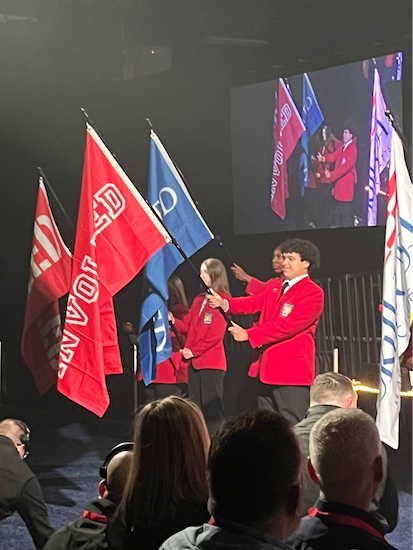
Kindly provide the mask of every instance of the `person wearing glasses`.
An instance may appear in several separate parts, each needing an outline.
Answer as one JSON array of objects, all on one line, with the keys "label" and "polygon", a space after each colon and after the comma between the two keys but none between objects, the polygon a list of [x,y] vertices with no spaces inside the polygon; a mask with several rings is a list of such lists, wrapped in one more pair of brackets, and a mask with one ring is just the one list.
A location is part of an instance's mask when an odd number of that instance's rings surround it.
[{"label": "person wearing glasses", "polygon": [[42,550],[50,536],[54,533],[54,529],[50,525],[48,513],[39,482],[34,474],[24,461],[28,453],[28,445],[30,437],[30,430],[24,422],[16,419],[7,419],[0,422],[0,521],[17,511],[25,523],[38,550]]}]

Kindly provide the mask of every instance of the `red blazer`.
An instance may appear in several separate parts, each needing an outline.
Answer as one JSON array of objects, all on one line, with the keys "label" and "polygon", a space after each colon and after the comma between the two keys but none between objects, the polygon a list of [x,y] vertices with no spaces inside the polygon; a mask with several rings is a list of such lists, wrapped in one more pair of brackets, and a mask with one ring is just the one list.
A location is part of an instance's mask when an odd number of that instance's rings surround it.
[{"label": "red blazer", "polygon": [[272,278],[265,282],[259,280],[251,276],[250,282],[246,285],[246,293],[250,295],[256,295],[266,290],[268,286],[274,285],[274,283],[278,283],[280,279],[279,277]]},{"label": "red blazer", "polygon": [[[181,347],[177,340],[175,334],[171,329],[170,334],[172,346],[172,356],[168,359],[162,362],[157,365],[156,376],[155,380],[151,383],[175,384],[178,383],[188,383],[188,365],[183,360],[179,350]],[[183,304],[177,304],[171,307],[170,309],[176,319],[183,319],[188,314],[188,310]],[[143,379],[142,373],[139,366],[137,377],[138,381]],[[185,345],[186,333],[180,334],[180,339]]]},{"label": "red blazer", "polygon": [[357,182],[357,174],[355,166],[357,158],[357,138],[354,137],[352,141],[348,146],[345,151],[343,151],[344,145],[340,147],[332,155],[325,155],[326,162],[331,162],[336,161],[335,170],[331,172],[331,181],[336,181],[332,194],[337,201],[348,202],[352,201],[354,197],[354,186]]},{"label": "red blazer", "polygon": [[[191,350],[194,356],[191,360],[192,366],[196,369],[210,369],[227,370],[227,366],[223,340],[227,328],[227,324],[223,316],[217,309],[213,309],[207,301],[200,314],[201,308],[205,298],[205,293],[199,295],[195,298],[188,314],[182,320],[176,319],[175,326],[179,332],[187,332],[186,347]],[[224,292],[218,293],[225,299],[230,298]]]},{"label": "red blazer", "polygon": [[324,294],[322,289],[307,277],[294,285],[284,295],[280,297],[282,279],[277,285],[269,286],[266,291],[256,296],[244,298],[232,298],[228,300],[230,307],[230,312],[234,314],[250,314],[261,310],[261,315],[257,326],[247,330],[250,343],[253,348],[257,348],[257,358],[252,364],[249,371],[249,376],[254,377],[258,375],[261,382],[274,385],[312,385],[315,373],[315,348],[314,335],[324,304]]}]

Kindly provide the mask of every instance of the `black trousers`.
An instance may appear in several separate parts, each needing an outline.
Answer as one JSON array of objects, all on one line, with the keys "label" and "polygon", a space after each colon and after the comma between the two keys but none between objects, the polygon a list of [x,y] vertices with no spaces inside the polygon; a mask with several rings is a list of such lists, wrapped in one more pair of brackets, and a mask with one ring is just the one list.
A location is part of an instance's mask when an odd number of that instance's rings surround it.
[{"label": "black trousers", "polygon": [[294,425],[303,419],[306,415],[309,405],[309,386],[283,386],[264,384],[257,380],[257,405],[259,409],[272,410],[280,413]]},{"label": "black trousers", "polygon": [[188,371],[188,384],[189,398],[199,405],[204,415],[209,434],[212,437],[216,432],[225,419],[223,403],[223,395],[225,371],[214,369],[195,369],[190,365]]},{"label": "black trousers", "polygon": [[345,201],[338,201],[333,198],[333,205],[331,221],[331,227],[353,227],[353,217],[352,213],[353,207],[353,203]]},{"label": "black trousers", "polygon": [[174,384],[152,383],[146,386],[142,383],[142,404],[146,404],[152,402],[156,400],[165,398],[173,395],[181,397],[185,396],[187,393],[187,384]]}]

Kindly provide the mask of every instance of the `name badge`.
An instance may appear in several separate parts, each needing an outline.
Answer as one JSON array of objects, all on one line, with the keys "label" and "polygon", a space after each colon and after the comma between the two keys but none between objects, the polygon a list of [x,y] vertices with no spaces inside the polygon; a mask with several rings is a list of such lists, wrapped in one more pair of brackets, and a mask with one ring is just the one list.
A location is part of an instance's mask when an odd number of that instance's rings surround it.
[{"label": "name badge", "polygon": [[210,325],[212,322],[212,313],[208,312],[204,313],[203,323],[207,325]]},{"label": "name badge", "polygon": [[294,306],[293,304],[285,303],[283,306],[281,313],[281,316],[284,317],[288,317],[291,312],[292,311]]}]

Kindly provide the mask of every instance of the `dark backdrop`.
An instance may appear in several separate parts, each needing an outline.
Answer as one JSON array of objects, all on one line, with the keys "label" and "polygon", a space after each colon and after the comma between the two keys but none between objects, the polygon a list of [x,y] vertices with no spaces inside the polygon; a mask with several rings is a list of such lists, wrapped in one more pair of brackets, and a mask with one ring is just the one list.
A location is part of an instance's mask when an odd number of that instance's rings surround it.
[{"label": "dark backdrop", "polygon": [[[391,45],[372,36],[345,56],[342,52],[300,60],[291,51],[293,27],[284,29],[286,64],[280,68],[265,64],[256,71],[247,69],[262,58],[242,49],[231,55],[224,49],[190,49],[183,40],[192,36],[183,11],[171,21],[168,11],[158,13],[164,22],[176,25],[173,65],[168,71],[127,80],[122,79],[123,62],[119,15],[112,2],[55,2],[43,3],[57,8],[46,20],[52,27],[43,29],[48,39],[44,42],[37,36],[0,31],[1,58],[0,63],[0,148],[1,292],[0,339],[2,343],[2,399],[7,404],[72,412],[78,409],[53,391],[41,399],[37,394],[30,374],[20,359],[20,341],[23,324],[37,187],[37,166],[41,166],[72,220],[76,220],[81,181],[85,136],[84,119],[79,107],[87,110],[102,137],[140,191],[145,195],[148,168],[149,130],[144,118],[149,117],[166,148],[181,169],[215,233],[220,235],[233,260],[258,277],[271,277],[270,257],[275,244],[290,236],[310,237],[319,247],[323,256],[320,277],[382,269],[384,228],[356,228],[255,235],[236,237],[233,231],[233,217],[229,96],[232,87],[322,68],[399,50],[404,51],[404,129],[409,137],[411,129],[411,8],[406,4],[404,13],[392,15],[402,29],[399,42],[394,28]],[[120,341],[126,369],[125,375],[108,377],[112,399],[110,415],[121,416],[133,406],[131,386],[132,379],[130,346],[121,334]],[[136,319],[139,305],[139,283],[133,281],[115,300],[122,316]],[[69,247],[73,249],[74,235],[52,197],[52,207],[58,225]],[[207,256],[218,256],[229,266],[230,260],[215,241],[193,259],[196,266]],[[198,291],[198,280],[187,265],[179,269],[191,297]],[[279,57],[279,50],[265,53],[269,60]],[[234,281],[233,292],[238,294],[243,288]],[[305,31],[301,39],[314,46]],[[233,23],[236,27],[237,11],[234,6]]]}]

